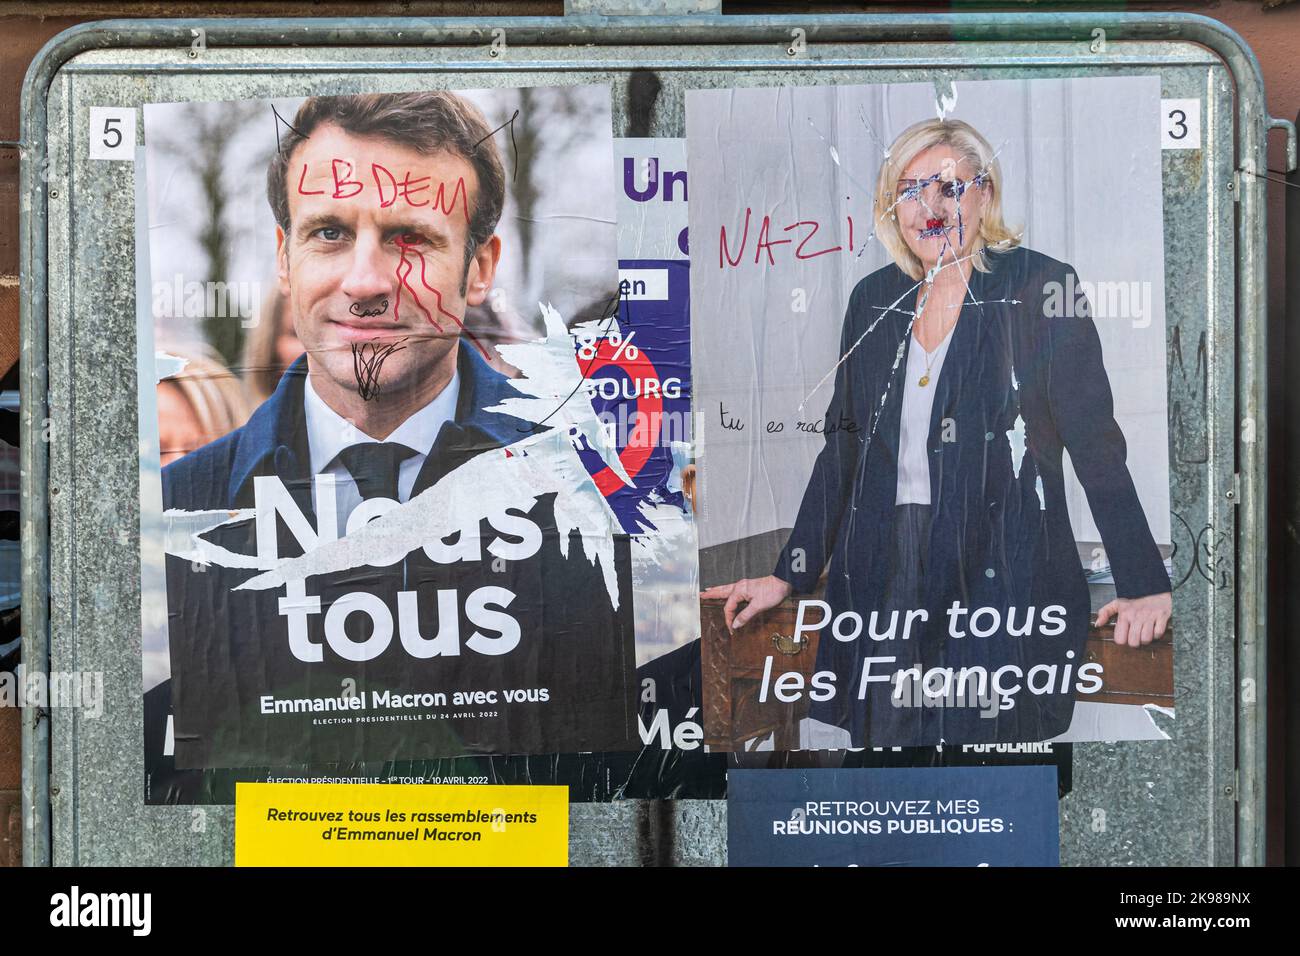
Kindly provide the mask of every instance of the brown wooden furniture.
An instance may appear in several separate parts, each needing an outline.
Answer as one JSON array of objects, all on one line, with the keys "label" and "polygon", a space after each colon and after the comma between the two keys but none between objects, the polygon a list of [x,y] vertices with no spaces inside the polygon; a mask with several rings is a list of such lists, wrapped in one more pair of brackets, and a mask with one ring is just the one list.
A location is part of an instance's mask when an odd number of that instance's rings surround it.
[{"label": "brown wooden furniture", "polygon": [[[793,750],[799,747],[798,724],[808,713],[807,685],[815,669],[819,634],[810,634],[798,646],[791,641],[799,599],[790,598],[731,635],[727,630],[723,613],[726,601],[722,599],[701,599],[703,705],[705,742],[712,750],[743,751],[746,744],[774,734],[774,750]],[[1141,648],[1115,645],[1113,623],[1101,628],[1091,627],[1086,646],[1086,662],[1099,662],[1103,668],[1104,690],[1094,694],[1078,694],[1077,700],[1106,703],[1174,705],[1172,625],[1163,639]],[[779,702],[771,690],[778,676],[789,671],[803,674],[805,690],[796,703]],[[758,698],[767,657],[773,658],[767,701],[760,703]]]},{"label": "brown wooden furniture", "polygon": [[[714,750],[744,750],[744,742],[775,734],[775,750],[798,749],[798,723],[808,712],[807,683],[816,666],[818,635],[808,635],[797,645],[792,640],[799,599],[792,598],[756,618],[734,634],[728,632],[723,614],[725,599],[701,599],[702,638],[701,642],[705,743]],[[804,675],[805,690],[797,703],[778,702],[770,689],[779,675],[794,671]],[[772,663],[768,700],[761,704],[758,699],[766,660],[771,655]]]},{"label": "brown wooden furniture", "polygon": [[1169,625],[1163,638],[1138,648],[1114,644],[1114,622],[1097,629],[1094,614],[1085,651],[1087,662],[1099,662],[1103,669],[1104,689],[1096,694],[1076,694],[1076,700],[1106,703],[1152,704],[1174,708],[1173,625]]}]

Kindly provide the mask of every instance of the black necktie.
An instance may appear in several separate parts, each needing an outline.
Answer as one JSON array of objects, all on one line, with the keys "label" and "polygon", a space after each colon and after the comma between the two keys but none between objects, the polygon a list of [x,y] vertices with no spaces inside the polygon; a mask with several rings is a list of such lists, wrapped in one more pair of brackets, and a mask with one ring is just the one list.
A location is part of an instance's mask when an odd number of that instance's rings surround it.
[{"label": "black necktie", "polygon": [[350,446],[339,453],[338,458],[354,479],[363,500],[379,497],[398,501],[398,481],[401,463],[417,453],[403,444],[384,442],[366,442]]},{"label": "black necktie", "polygon": [[[362,501],[378,497],[398,501],[398,479],[402,461],[417,453],[400,443],[365,442],[342,449],[337,458],[354,478]],[[359,591],[382,598],[395,616],[397,612],[397,591],[405,585],[405,561],[399,561],[389,568],[382,569],[361,565],[324,577],[319,584],[322,609],[328,611],[336,601],[347,593]],[[350,640],[359,644],[369,639],[374,630],[367,614],[354,613],[348,615],[343,629]],[[351,676],[366,676],[369,664],[347,672]],[[322,631],[319,639],[324,640]]]}]

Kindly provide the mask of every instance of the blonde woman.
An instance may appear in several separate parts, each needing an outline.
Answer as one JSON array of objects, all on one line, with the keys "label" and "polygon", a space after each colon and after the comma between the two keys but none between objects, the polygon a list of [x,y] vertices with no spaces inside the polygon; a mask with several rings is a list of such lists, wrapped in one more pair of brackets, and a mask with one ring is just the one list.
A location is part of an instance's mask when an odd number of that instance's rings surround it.
[{"label": "blonde woman", "polygon": [[[865,624],[854,638],[846,616],[841,640],[826,627],[818,644],[817,669],[835,674],[835,695],[812,703],[811,717],[847,732],[854,746],[1043,740],[1069,728],[1089,626],[1090,602],[1067,507],[1062,454],[1068,451],[1110,558],[1118,597],[1099,613],[1099,623],[1116,619],[1116,642],[1138,647],[1163,636],[1171,611],[1170,582],[1131,480],[1095,325],[1088,314],[1053,319],[1043,305],[1055,282],[1072,282],[1072,267],[1019,245],[1016,234],[1003,222],[1001,172],[987,140],[965,122],[929,120],[907,128],[891,146],[876,185],[876,232],[894,261],[857,283],[846,310],[833,395],[825,421],[851,420],[857,427],[828,434],[806,489],[793,531],[772,575],[710,589],[704,596],[727,597],[726,621],[734,630],[791,595],[810,594],[829,565],[824,598],[834,616],[854,611]],[[915,689],[923,680],[942,695],[934,707]],[[944,677],[964,671],[969,679],[962,687]]]},{"label": "blonde woman", "polygon": [[167,348],[168,354],[184,360],[184,365],[179,372],[160,381],[157,390],[160,445],[160,464],[164,466],[192,451],[222,437],[245,423],[250,410],[240,380],[218,360],[207,346],[192,345],[184,348]]}]

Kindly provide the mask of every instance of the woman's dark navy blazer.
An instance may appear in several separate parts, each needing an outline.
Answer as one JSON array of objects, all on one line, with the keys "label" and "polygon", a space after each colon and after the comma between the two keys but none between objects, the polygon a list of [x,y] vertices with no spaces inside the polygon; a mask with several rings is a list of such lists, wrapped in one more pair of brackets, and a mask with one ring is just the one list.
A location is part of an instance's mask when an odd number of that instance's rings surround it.
[{"label": "woman's dark navy blazer", "polygon": [[[910,640],[871,640],[865,627],[857,640],[839,641],[823,630],[816,666],[836,673],[836,693],[831,700],[813,704],[812,716],[849,730],[856,746],[949,743],[1042,740],[1068,730],[1073,710],[1074,678],[1064,682],[1061,668],[1083,664],[1091,603],[1067,508],[1062,456],[1067,450],[1098,526],[1120,598],[1168,592],[1171,584],[1126,466],[1126,441],[1113,415],[1113,402],[1096,327],[1081,296],[1072,316],[1050,317],[1045,307],[1053,282],[1070,291],[1070,266],[1026,248],[986,252],[991,271],[975,271],[939,377],[928,436],[932,510],[925,592],[929,621]],[[835,613],[879,610],[892,559],[901,403],[918,283],[892,263],[859,281],[850,297],[843,328],[839,365],[825,422],[851,421],[858,427],[829,433],[812,471],[792,533],[774,571],[800,594],[811,593],[829,562],[825,599]],[[1026,676],[1035,664],[1057,665],[1056,671],[1036,670],[1032,685],[1052,692],[1036,695],[1021,686],[1013,707],[984,717],[972,708],[944,708],[916,732],[924,739],[878,740],[867,734],[869,705],[858,694],[863,658],[894,656],[895,664],[872,664],[873,675],[908,667],[926,638],[939,650],[925,664],[994,668],[1015,664]],[[1004,624],[1010,607],[1022,624],[1028,607],[1063,606],[1067,625],[1064,635],[1012,637],[1004,626],[987,637],[949,637],[946,610],[956,601],[963,608],[996,607]],[[1026,453],[1018,463],[1012,454],[1018,419],[1022,421]],[[1008,671],[1001,686],[1026,682]]]}]

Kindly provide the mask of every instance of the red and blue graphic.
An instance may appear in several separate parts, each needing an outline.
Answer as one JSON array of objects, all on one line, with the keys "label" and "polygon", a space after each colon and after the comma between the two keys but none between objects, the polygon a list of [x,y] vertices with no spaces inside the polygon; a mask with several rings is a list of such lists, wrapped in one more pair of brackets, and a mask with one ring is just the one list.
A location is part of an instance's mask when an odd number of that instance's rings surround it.
[{"label": "red and blue graphic", "polygon": [[690,442],[690,391],[689,262],[663,260],[621,260],[620,268],[623,279],[618,315],[600,326],[604,335],[577,341],[579,366],[585,374],[584,389],[598,418],[614,440],[623,467],[633,484],[629,486],[591,448],[580,449],[579,456],[627,533],[639,534],[654,530],[640,510],[641,504],[670,504],[688,510],[674,468],[673,444]]}]

